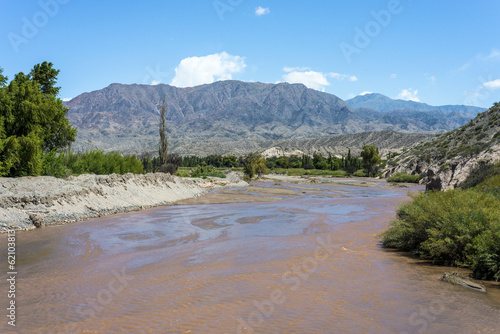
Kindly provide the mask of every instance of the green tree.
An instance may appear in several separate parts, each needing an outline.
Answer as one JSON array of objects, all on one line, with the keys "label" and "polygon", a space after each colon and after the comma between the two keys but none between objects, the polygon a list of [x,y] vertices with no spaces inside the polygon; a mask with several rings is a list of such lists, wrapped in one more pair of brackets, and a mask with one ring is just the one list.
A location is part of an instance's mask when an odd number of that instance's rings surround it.
[{"label": "green tree", "polygon": [[56,87],[57,77],[60,71],[53,68],[53,64],[46,61],[40,64],[36,64],[31,71],[30,76],[31,80],[39,84],[42,93],[48,95],[57,96],[60,90],[60,87]]},{"label": "green tree", "polygon": [[[43,169],[43,152],[49,152],[53,150],[59,150],[69,146],[76,138],[76,129],[71,125],[66,117],[68,110],[55,95],[58,91],[54,86],[58,71],[51,68],[52,64],[36,65],[33,71],[33,75],[26,75],[20,71],[7,86],[0,86],[0,161],[0,174],[10,176],[39,175]],[[44,72],[50,72],[46,75],[49,79],[41,83],[33,78],[42,77]],[[5,78],[0,81],[5,82]]]},{"label": "green tree", "polygon": [[244,168],[244,175],[251,179],[257,174],[259,177],[263,174],[267,173],[266,161],[260,153],[251,153],[242,159],[242,161]]},{"label": "green tree", "polygon": [[379,154],[378,148],[377,148],[373,145],[367,145],[363,146],[363,151],[361,152],[361,156],[363,160],[363,164],[365,169],[367,170],[367,175],[372,176],[376,175],[376,166],[381,162],[381,158]]},{"label": "green tree", "polygon": [[8,77],[3,76],[3,68],[0,67],[0,87],[2,87],[6,85],[8,79],[6,78]]},{"label": "green tree", "polygon": [[163,99],[163,104],[160,111],[160,120],[159,133],[160,137],[159,154],[161,165],[163,165],[167,163],[168,153],[168,138],[166,130],[166,112],[165,99]]}]

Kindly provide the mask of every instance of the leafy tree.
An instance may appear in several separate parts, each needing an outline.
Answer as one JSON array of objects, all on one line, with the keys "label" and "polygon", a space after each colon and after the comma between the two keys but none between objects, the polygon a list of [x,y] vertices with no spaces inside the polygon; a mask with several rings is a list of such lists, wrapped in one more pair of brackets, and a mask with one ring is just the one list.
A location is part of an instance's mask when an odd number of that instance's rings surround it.
[{"label": "leafy tree", "polygon": [[30,77],[32,81],[37,83],[40,85],[40,89],[42,93],[48,95],[57,96],[60,90],[60,87],[54,87],[57,81],[57,77],[60,71],[53,68],[53,64],[45,61],[41,64],[36,64],[33,68],[30,73]]},{"label": "leafy tree", "polygon": [[167,161],[167,163],[161,166],[160,171],[165,173],[169,173],[173,175],[177,172],[178,168],[182,163],[182,159],[180,155],[179,155],[175,153],[171,154],[168,154]]},{"label": "leafy tree", "polygon": [[262,156],[260,153],[252,153],[241,159],[244,166],[244,174],[251,180],[257,173],[259,177],[267,172],[266,160]]},{"label": "leafy tree", "polygon": [[52,64],[46,62],[35,66],[30,76],[20,72],[15,77],[9,84],[5,87],[6,78],[2,76],[0,82],[0,135],[0,174],[10,176],[39,175],[43,170],[43,152],[62,149],[68,146],[76,139],[76,129],[71,125],[66,117],[68,110],[56,96],[59,89],[54,86],[58,71],[52,68]]},{"label": "leafy tree", "polygon": [[166,129],[166,112],[165,99],[163,99],[163,104],[161,108],[160,115],[160,126],[159,130],[160,140],[159,154],[161,163],[161,165],[163,165],[167,163],[168,153],[168,139]]},{"label": "leafy tree", "polygon": [[37,176],[41,174],[42,170],[43,158],[41,144],[41,139],[36,131],[31,131],[27,136],[23,136],[18,138],[19,146],[19,160],[20,164],[16,172],[17,176],[26,176],[30,175]]},{"label": "leafy tree", "polygon": [[4,76],[3,75],[3,68],[0,67],[0,87],[6,86],[5,85],[7,82],[8,78]]},{"label": "leafy tree", "polygon": [[376,166],[381,162],[381,158],[379,154],[378,148],[377,148],[373,145],[367,145],[363,146],[363,151],[361,152],[361,156],[363,160],[363,164],[365,169],[367,170],[367,174],[370,176],[374,176],[376,173]]}]

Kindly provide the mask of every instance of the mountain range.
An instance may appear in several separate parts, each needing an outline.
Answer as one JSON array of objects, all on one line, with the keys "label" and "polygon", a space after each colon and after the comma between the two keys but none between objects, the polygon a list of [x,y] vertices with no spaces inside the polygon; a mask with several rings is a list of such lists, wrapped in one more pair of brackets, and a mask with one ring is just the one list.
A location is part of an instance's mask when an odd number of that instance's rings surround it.
[{"label": "mountain range", "polygon": [[230,147],[232,143],[239,143],[241,153],[269,146],[270,142],[288,139],[306,139],[356,133],[388,130],[406,133],[438,133],[454,129],[468,122],[474,109],[464,106],[431,107],[425,104],[401,104],[408,101],[393,100],[378,94],[371,94],[345,101],[334,95],[307,88],[301,84],[281,84],[253,83],[230,80],[183,89],[167,85],[136,85],[112,84],[104,89],[82,94],[64,104],[70,109],[67,117],[79,129],[75,149],[91,149],[118,150],[128,153],[157,152],[159,111],[165,99],[167,122],[171,150],[181,154],[200,154],[217,153],[217,146]]},{"label": "mountain range", "polygon": [[368,94],[360,95],[346,101],[352,108],[356,109],[365,108],[377,111],[384,112],[400,110],[429,111],[440,111],[445,113],[458,112],[475,116],[486,109],[474,106],[458,105],[431,106],[425,103],[390,98],[381,94],[373,93]]}]

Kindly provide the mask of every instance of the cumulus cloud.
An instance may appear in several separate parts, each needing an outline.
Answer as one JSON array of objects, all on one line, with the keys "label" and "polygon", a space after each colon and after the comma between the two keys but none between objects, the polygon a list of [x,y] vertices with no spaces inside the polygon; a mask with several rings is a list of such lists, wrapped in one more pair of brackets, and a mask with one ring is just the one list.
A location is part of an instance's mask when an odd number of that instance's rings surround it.
[{"label": "cumulus cloud", "polygon": [[324,91],[325,86],[331,86],[327,79],[326,74],[320,72],[310,71],[291,71],[284,75],[283,76],[283,80],[289,83],[303,83],[306,87],[314,89]]},{"label": "cumulus cloud", "polygon": [[411,88],[409,89],[404,89],[400,92],[396,98],[397,99],[405,100],[409,101],[420,102],[420,100],[417,96],[418,92],[418,90],[412,90]]},{"label": "cumulus cloud", "polygon": [[496,79],[496,80],[489,81],[484,83],[483,86],[485,88],[492,90],[500,89],[500,79]]},{"label": "cumulus cloud", "polygon": [[390,75],[391,80],[392,79],[396,79],[397,78],[397,74],[394,73]]},{"label": "cumulus cloud", "polygon": [[73,99],[71,98],[63,98],[62,100],[63,102],[67,102]]},{"label": "cumulus cloud", "polygon": [[162,82],[156,80],[153,80],[150,85],[158,85]]},{"label": "cumulus cloud", "polygon": [[182,60],[175,70],[176,74],[171,83],[171,85],[179,87],[189,87],[204,84],[212,83],[219,80],[231,80],[233,74],[241,72],[246,66],[244,57],[230,55],[226,52],[222,52],[200,57],[189,57]]},{"label": "cumulus cloud", "polygon": [[337,80],[347,80],[353,82],[358,80],[357,76],[330,72],[332,73],[326,73],[314,71],[307,67],[284,67],[283,71],[287,73],[283,75],[283,80],[290,83],[301,83],[310,88],[322,91],[324,91],[325,87],[330,86],[329,78],[333,78]]},{"label": "cumulus cloud", "polygon": [[255,15],[258,16],[262,16],[270,13],[270,12],[269,8],[264,8],[260,6],[259,6],[257,7],[256,7],[255,11]]}]

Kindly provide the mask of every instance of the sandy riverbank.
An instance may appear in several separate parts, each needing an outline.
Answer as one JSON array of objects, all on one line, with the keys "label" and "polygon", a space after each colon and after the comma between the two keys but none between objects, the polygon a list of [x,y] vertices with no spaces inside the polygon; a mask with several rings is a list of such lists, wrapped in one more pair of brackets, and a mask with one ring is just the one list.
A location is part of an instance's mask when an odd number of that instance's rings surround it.
[{"label": "sandy riverbank", "polygon": [[214,188],[221,187],[241,187],[249,185],[240,179],[235,173],[229,173],[225,179],[215,178],[202,179],[182,178],[161,173],[141,175],[128,174],[122,175],[83,175],[61,179],[45,176],[40,177],[0,178],[0,231],[5,231],[9,228],[20,229],[33,229],[38,226],[62,224],[115,213],[137,210],[144,208],[162,205],[184,199],[196,197]]}]

